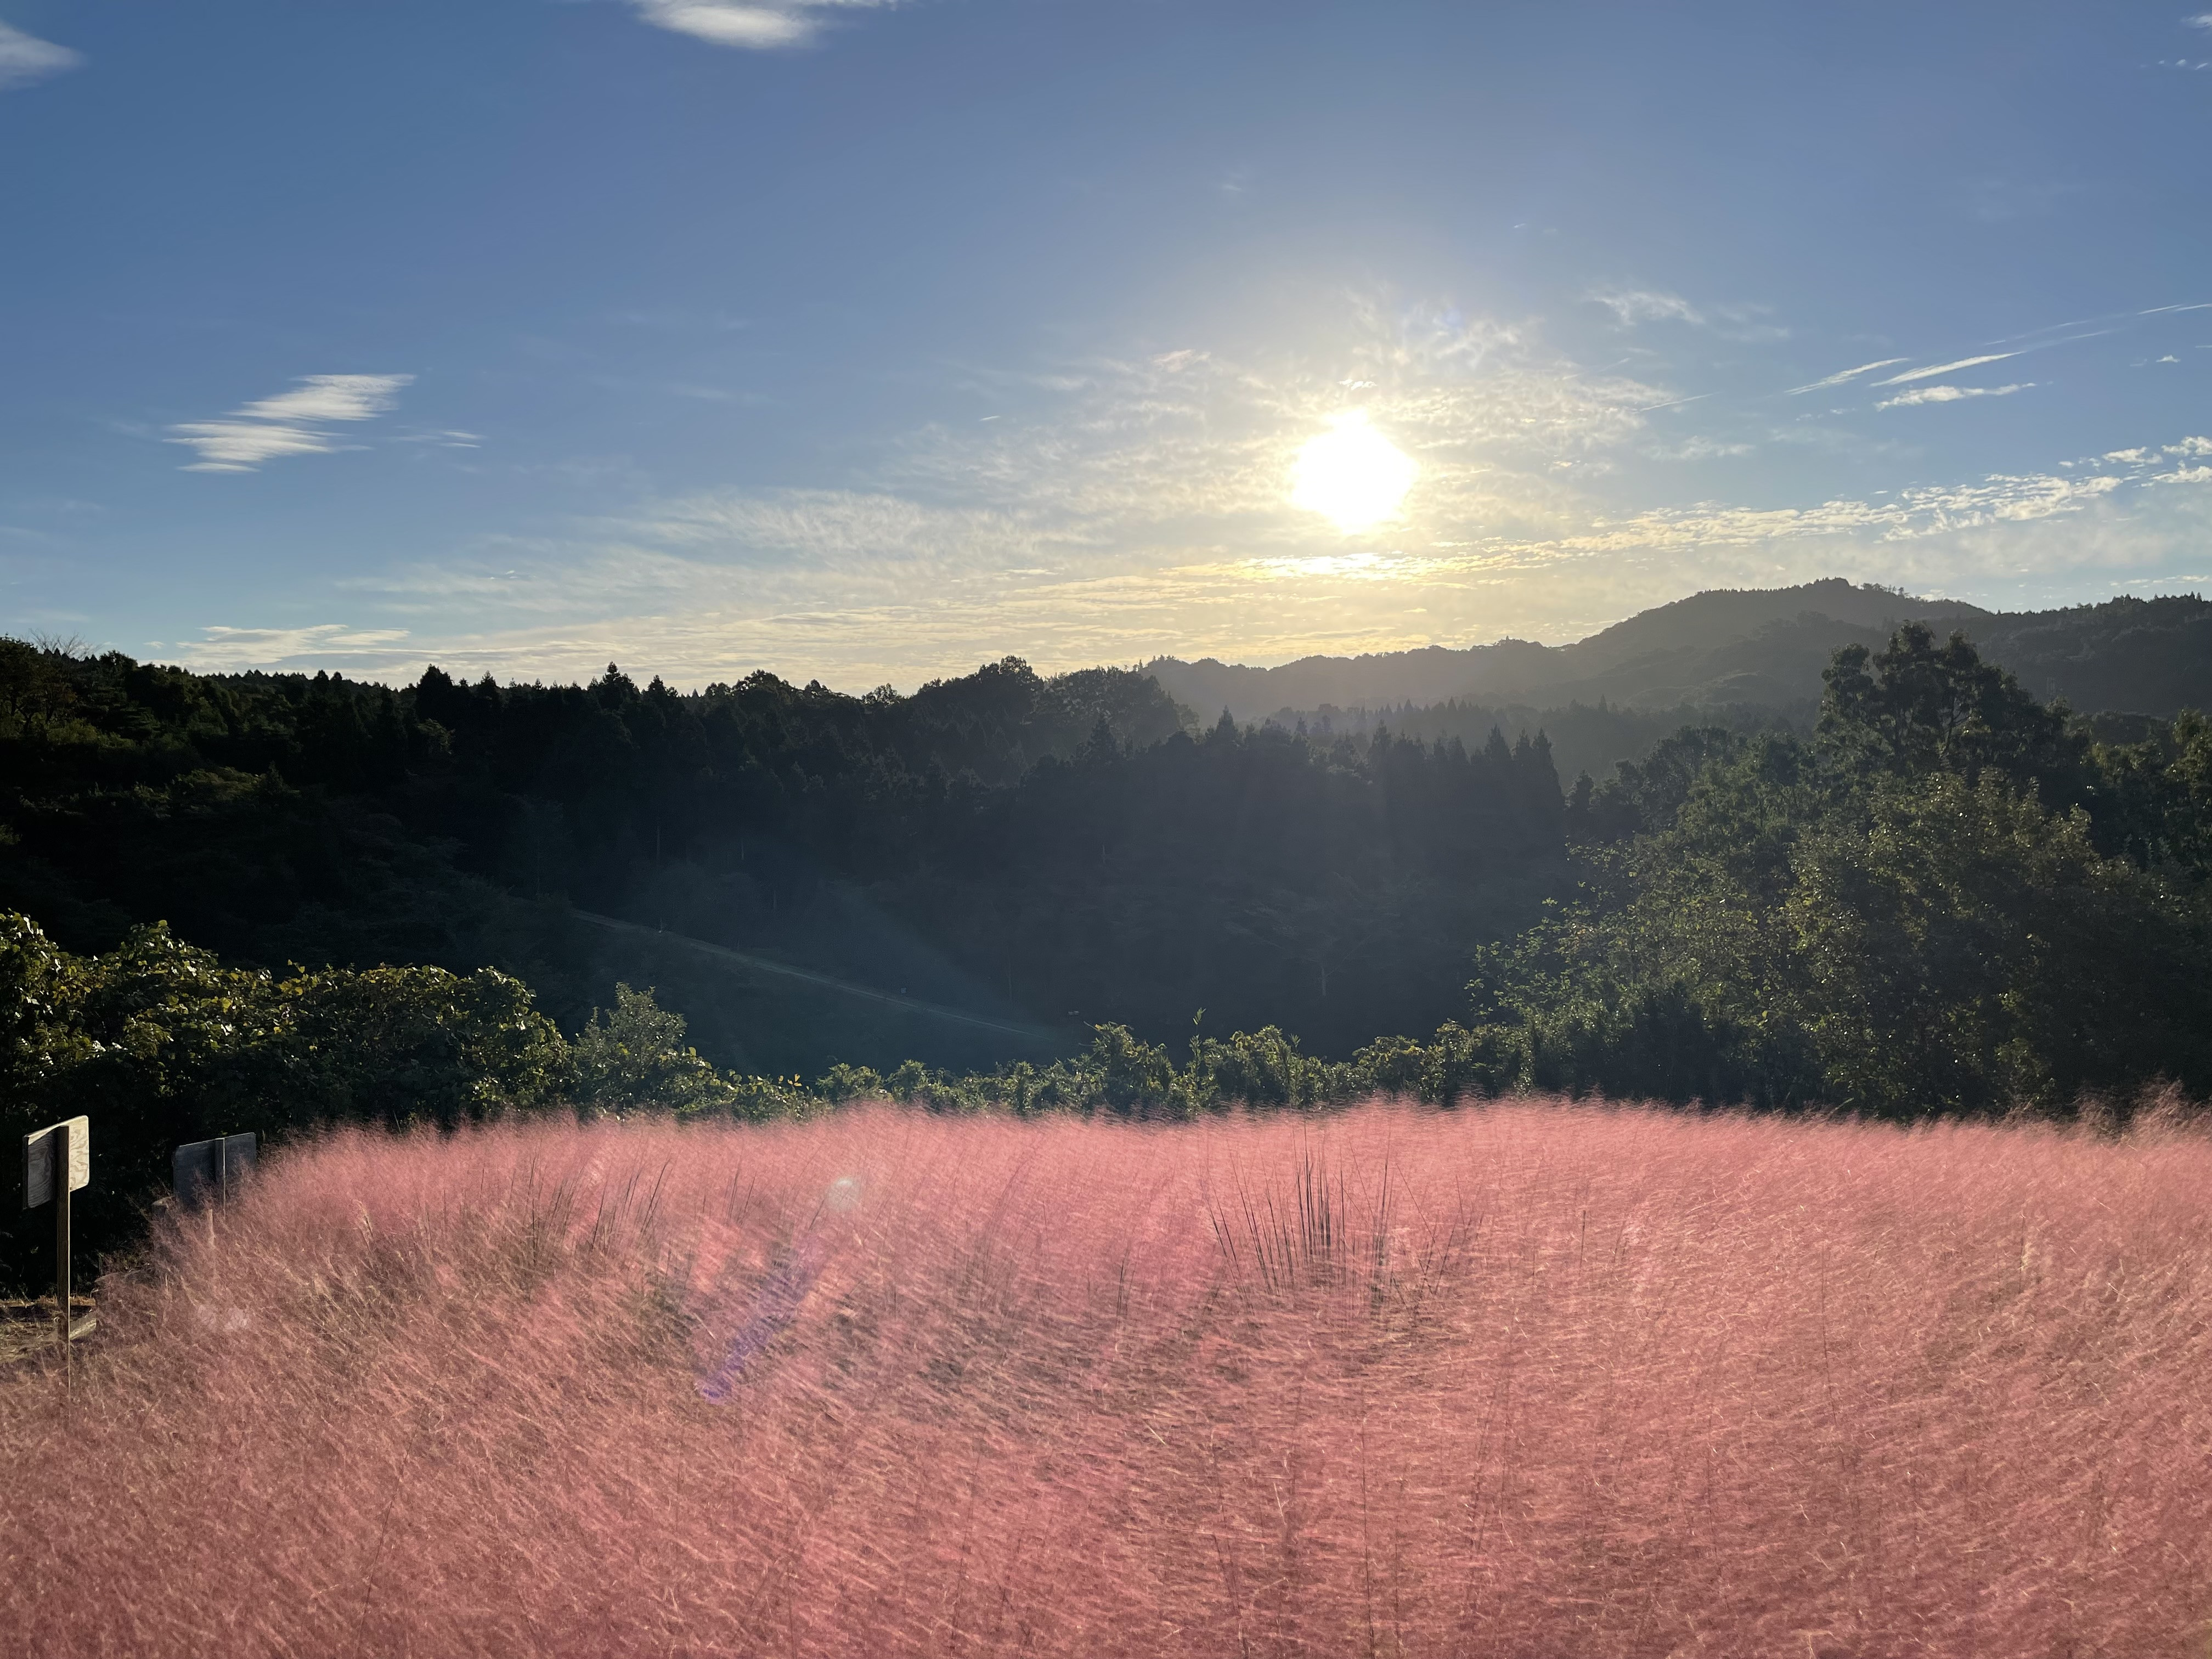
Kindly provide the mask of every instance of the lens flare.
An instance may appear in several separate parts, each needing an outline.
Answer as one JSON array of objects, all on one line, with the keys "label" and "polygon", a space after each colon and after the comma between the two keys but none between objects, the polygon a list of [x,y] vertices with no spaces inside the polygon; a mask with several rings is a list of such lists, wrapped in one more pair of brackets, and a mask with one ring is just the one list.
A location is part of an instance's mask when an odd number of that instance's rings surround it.
[{"label": "lens flare", "polygon": [[1363,410],[1334,416],[1329,430],[1310,438],[1301,449],[1293,469],[1291,505],[1328,517],[1346,534],[1358,534],[1397,517],[1403,499],[1419,473],[1418,465],[1375,429]]}]

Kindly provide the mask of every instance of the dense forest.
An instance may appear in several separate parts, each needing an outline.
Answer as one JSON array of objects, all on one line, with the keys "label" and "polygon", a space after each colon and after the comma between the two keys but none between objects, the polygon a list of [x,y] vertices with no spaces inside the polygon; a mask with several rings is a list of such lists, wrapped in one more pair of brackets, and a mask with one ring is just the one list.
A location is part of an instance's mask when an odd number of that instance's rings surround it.
[{"label": "dense forest", "polygon": [[[344,1121],[452,1122],[548,1107],[784,1115],[882,1091],[944,1109],[1089,1110],[1181,1116],[1234,1104],[1301,1108],[1385,1090],[1445,1104],[1525,1088],[1880,1115],[2117,1109],[2163,1086],[2212,1092],[2212,724],[2198,714],[2092,723],[2032,696],[1966,641],[1910,623],[1881,648],[1835,653],[1812,724],[1684,726],[1603,781],[1561,787],[1543,739],[1352,738],[1194,722],[1143,676],[1106,670],[1046,680],[1012,660],[915,695],[849,697],[763,676],[686,696],[610,672],[586,687],[460,685],[433,668],[410,689],[258,675],[218,678],[11,641],[1,647],[0,1129],[93,1112],[112,1179],[88,1200],[88,1240],[120,1237],[182,1139]],[[872,1029],[836,988],[781,1007],[653,945],[719,935],[884,981],[878,945],[899,977],[1008,1021],[969,1020],[964,1055],[927,1009]],[[691,977],[630,982],[585,906],[670,921],[628,964]],[[805,1060],[763,1066],[745,1048],[766,1018]],[[27,1276],[40,1243],[6,1241],[0,1275]],[[755,1022],[715,1045],[700,1004]]]},{"label": "dense forest", "polygon": [[407,689],[298,676],[203,677],[126,659],[9,646],[0,698],[2,903],[33,916],[72,950],[112,946],[132,924],[166,920],[180,937],[258,966],[492,965],[525,978],[572,1024],[623,975],[659,982],[718,1060],[762,1072],[926,1054],[945,1063],[988,1058],[960,1027],[856,1027],[849,1006],[797,1003],[708,972],[699,960],[580,928],[574,912],[602,913],[1004,1020],[1051,1029],[1111,1020],[1155,1031],[1180,1028],[1202,1006],[1224,1026],[1283,1023],[1340,1052],[1386,1027],[1449,1017],[1477,942],[1511,933],[1566,887],[1561,789],[1544,740],[1314,742],[1280,732],[1199,725],[1143,675],[1102,669],[1046,679],[1012,659],[902,697],[884,689],[857,698],[760,674],[689,696],[610,670],[587,686],[459,684],[434,667]]},{"label": "dense forest", "polygon": [[1684,726],[1720,726],[1746,733],[1763,730],[1809,730],[1819,711],[1817,697],[1784,703],[1674,704],[1654,708],[1613,702],[1601,696],[1596,702],[1537,707],[1524,703],[1495,703],[1456,697],[1437,702],[1345,708],[1326,702],[1311,710],[1279,709],[1260,724],[1326,746],[1348,737],[1362,750],[1379,730],[1394,738],[1433,744],[1455,738],[1470,747],[1486,744],[1492,730],[1516,743],[1521,737],[1545,738],[1563,783],[1584,774],[1607,779],[1620,761],[1638,759]]}]

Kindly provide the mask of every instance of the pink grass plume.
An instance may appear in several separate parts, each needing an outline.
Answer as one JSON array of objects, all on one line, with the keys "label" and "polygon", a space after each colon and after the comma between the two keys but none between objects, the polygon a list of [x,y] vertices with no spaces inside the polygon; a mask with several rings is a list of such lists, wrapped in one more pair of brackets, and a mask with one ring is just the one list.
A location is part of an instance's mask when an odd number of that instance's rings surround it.
[{"label": "pink grass plume", "polygon": [[343,1133],[270,1155],[252,1191],[210,1224],[164,1225],[144,1261],[102,1281],[100,1335],[78,1353],[73,1401],[36,1359],[0,1372],[0,1455],[17,1471],[0,1517],[10,1599],[10,1656],[772,1655],[782,1659],[1516,1655],[2203,1656],[2212,1621],[2212,1143],[2179,1115],[2127,1136],[1984,1124],[1893,1128],[1526,1101],[1447,1114],[1377,1103],[1327,1118],[1241,1118],[1182,1127],[933,1117],[878,1107],[757,1129],[668,1122],[503,1125],[453,1135]]}]

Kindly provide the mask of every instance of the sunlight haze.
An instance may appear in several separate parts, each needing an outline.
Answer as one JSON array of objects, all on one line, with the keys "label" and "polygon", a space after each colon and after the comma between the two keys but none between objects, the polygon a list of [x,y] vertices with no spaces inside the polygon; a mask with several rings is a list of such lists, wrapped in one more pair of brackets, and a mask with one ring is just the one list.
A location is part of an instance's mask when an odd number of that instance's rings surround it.
[{"label": "sunlight haze", "polygon": [[1401,502],[1419,472],[1415,464],[1373,428],[1364,412],[1353,411],[1332,420],[1330,429],[1309,440],[1300,449],[1294,475],[1291,504],[1327,516],[1348,535],[1365,532],[1396,517]]}]

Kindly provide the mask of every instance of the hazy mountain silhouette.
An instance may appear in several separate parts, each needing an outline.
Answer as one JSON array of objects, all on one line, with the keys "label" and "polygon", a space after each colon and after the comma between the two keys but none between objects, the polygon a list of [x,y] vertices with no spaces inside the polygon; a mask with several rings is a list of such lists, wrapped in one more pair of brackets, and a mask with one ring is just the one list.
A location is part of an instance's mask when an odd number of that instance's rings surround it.
[{"label": "hazy mountain silhouette", "polygon": [[1641,613],[1588,638],[1560,647],[1510,639],[1462,649],[1434,647],[1348,658],[1314,656],[1269,669],[1162,657],[1146,668],[1175,699],[1208,717],[1224,708],[1247,722],[1323,708],[1376,709],[1464,700],[1497,706],[1612,702],[1646,710],[1678,707],[1796,708],[1818,699],[1823,671],[1835,649],[1855,641],[1878,647],[1904,621],[1961,631],[2040,697],[2064,696],[2077,708],[2170,715],[2182,707],[2212,707],[2212,605],[2197,597],[2133,599],[2045,612],[2005,613],[1836,578],[1778,590],[1713,590]]}]

